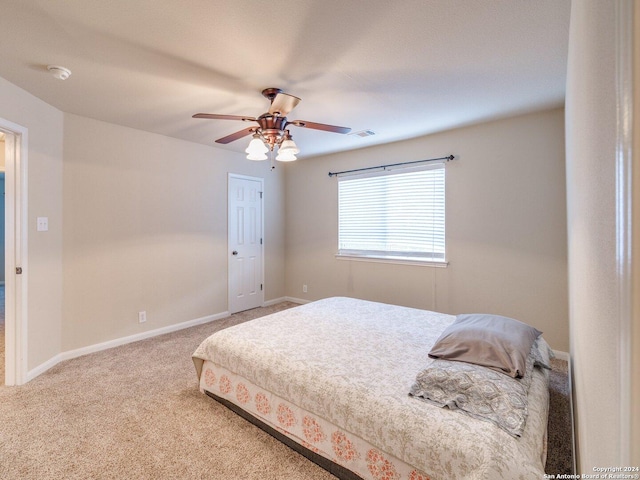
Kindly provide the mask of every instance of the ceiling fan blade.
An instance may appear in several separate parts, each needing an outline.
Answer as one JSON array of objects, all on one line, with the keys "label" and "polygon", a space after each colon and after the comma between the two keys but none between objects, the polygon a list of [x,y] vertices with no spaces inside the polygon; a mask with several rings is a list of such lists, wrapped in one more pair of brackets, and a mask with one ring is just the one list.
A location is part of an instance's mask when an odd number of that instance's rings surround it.
[{"label": "ceiling fan blade", "polygon": [[215,140],[216,143],[227,144],[234,141],[251,134],[257,130],[257,127],[251,127],[244,129],[227,136],[223,137],[219,139]]},{"label": "ceiling fan blade", "polygon": [[192,116],[192,118],[216,119],[227,120],[255,121],[256,119],[253,117],[233,115],[210,114],[206,113],[197,113]]},{"label": "ceiling fan blade", "polygon": [[286,117],[289,112],[294,109],[301,100],[301,99],[292,95],[284,93],[278,93],[273,99],[272,103],[269,109],[269,113],[273,115],[277,114],[280,116],[284,116]]},{"label": "ceiling fan blade", "polygon": [[301,120],[293,120],[295,121],[288,122],[287,125],[292,124],[299,127],[309,128],[319,130],[343,134],[348,134],[351,130],[351,128],[331,125]]}]

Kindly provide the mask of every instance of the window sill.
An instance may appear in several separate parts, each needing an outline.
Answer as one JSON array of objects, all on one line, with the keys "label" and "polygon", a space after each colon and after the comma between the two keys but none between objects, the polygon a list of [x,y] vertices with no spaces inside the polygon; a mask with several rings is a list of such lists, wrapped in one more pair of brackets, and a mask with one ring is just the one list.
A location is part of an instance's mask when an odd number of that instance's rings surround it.
[{"label": "window sill", "polygon": [[424,260],[414,258],[400,257],[387,257],[370,255],[338,254],[335,254],[335,258],[339,260],[345,260],[366,262],[395,264],[406,265],[411,265],[442,268],[447,268],[449,263],[446,261]]}]

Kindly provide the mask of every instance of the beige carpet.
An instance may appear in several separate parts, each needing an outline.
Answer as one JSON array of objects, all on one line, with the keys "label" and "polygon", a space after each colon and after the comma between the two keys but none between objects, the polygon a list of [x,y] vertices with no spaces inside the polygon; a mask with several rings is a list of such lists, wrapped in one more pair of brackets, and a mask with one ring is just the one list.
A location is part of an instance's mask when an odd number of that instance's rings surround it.
[{"label": "beige carpet", "polygon": [[549,390],[550,400],[548,438],[548,455],[545,472],[549,474],[575,474],[573,467],[572,434],[572,426],[568,374],[568,362],[554,358],[551,362],[552,370],[549,377]]},{"label": "beige carpet", "polygon": [[[281,309],[296,306],[290,302],[271,307],[252,310],[218,321],[64,362],[24,386],[16,387],[0,387],[0,479],[253,479],[322,480],[334,477],[219,404],[199,392],[190,355],[201,341],[216,330]],[[142,372],[152,381],[142,380]]]}]

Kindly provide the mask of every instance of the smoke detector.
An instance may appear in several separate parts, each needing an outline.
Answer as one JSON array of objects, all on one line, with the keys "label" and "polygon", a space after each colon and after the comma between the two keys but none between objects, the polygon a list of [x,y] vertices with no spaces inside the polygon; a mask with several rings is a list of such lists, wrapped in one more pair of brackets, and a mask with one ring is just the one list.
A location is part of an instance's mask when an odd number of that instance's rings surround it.
[{"label": "smoke detector", "polygon": [[47,65],[47,70],[56,78],[60,80],[66,80],[71,75],[71,71],[68,69],[64,67],[55,65],[49,65],[48,67]]}]

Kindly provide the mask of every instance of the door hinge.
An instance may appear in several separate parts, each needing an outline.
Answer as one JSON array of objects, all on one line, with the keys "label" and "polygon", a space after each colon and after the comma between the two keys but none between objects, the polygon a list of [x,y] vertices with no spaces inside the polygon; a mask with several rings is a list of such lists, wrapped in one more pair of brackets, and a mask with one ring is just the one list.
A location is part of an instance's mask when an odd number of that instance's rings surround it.
[{"label": "door hinge", "polygon": [[263,197],[263,192],[261,192],[263,191],[259,192],[260,196],[260,199],[264,198]]},{"label": "door hinge", "polygon": [[260,239],[260,245],[264,244],[263,243],[263,239],[261,237]]},{"label": "door hinge", "polygon": [[16,267],[16,274],[22,274],[22,267]]},{"label": "door hinge", "polygon": [[263,284],[260,285],[260,289],[262,292],[263,288]]}]

